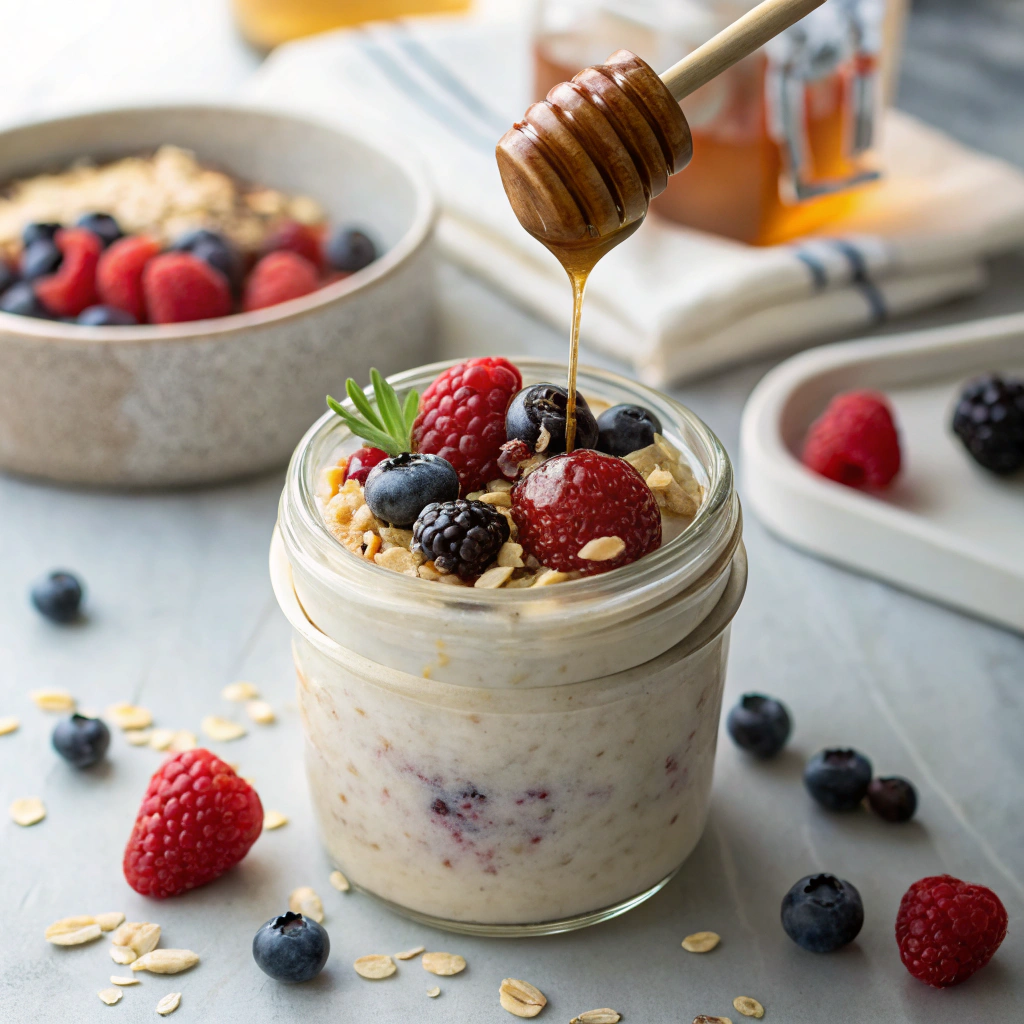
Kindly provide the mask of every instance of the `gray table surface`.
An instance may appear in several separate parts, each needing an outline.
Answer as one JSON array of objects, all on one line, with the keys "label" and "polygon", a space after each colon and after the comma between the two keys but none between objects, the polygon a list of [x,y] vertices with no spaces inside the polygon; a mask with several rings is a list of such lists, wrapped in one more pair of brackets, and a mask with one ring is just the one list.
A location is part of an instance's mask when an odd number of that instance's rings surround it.
[{"label": "gray table surface", "polygon": [[[213,1021],[503,1021],[496,988],[504,976],[527,978],[551,1001],[542,1019],[563,1021],[592,1006],[615,1006],[630,1022],[689,1022],[697,1012],[732,1016],[732,997],[753,994],[767,1007],[766,1020],[791,1022],[1019,1020],[1024,997],[1024,820],[1017,811],[1024,759],[1024,639],[796,553],[747,518],[750,588],[735,624],[727,701],[754,687],[779,695],[793,708],[797,727],[789,751],[769,766],[752,765],[724,739],[719,749],[711,822],[691,861],[661,895],[625,917],[582,933],[525,942],[472,939],[435,933],[393,915],[362,896],[335,893],[315,834],[303,777],[288,630],[270,591],[265,561],[282,478],[280,473],[229,486],[161,494],[96,494],[0,477],[0,713],[20,716],[21,731],[0,739],[0,809],[17,796],[41,795],[48,819],[28,830],[0,820],[0,1021],[152,1020],[156,1001],[170,990],[184,993],[177,1019]],[[96,710],[123,699],[150,707],[160,725],[197,729],[201,716],[234,711],[218,695],[224,683],[252,679],[279,711],[279,723],[213,749],[253,777],[266,806],[288,814],[290,824],[261,838],[242,866],[206,889],[157,905],[134,894],[120,877],[120,858],[142,791],[160,756],[115,737],[108,765],[76,774],[48,749],[53,719],[30,704],[28,689],[59,685]],[[234,38],[218,4],[116,0],[97,6],[38,0],[15,6],[4,33],[22,55],[0,67],[0,121],[115,99],[211,94],[231,89],[257,61]],[[1024,164],[1021,52],[1024,15],[1008,0],[972,4],[970,21],[953,0],[930,0],[912,22],[904,81],[904,104],[971,141]],[[956,990],[932,991],[910,978],[899,963],[892,932],[898,898],[914,878],[945,871],[993,886],[1009,909],[1010,936],[986,972]],[[148,975],[113,1009],[94,995],[117,972],[102,943],[71,949],[50,948],[41,933],[57,917],[116,909],[163,925],[165,946],[191,947],[204,957],[199,968],[171,979]],[[863,748],[881,772],[906,774],[920,786],[920,817],[907,827],[889,827],[866,815],[836,818],[812,807],[798,780],[805,755],[839,742]],[[441,267],[442,353],[559,351],[565,341],[451,268]],[[248,952],[252,934],[299,885],[313,885],[323,896],[334,951],[322,977],[305,987],[280,987],[258,972]],[[795,878],[815,870],[832,870],[861,888],[868,918],[858,942],[837,955],[816,958],[792,945],[778,926],[778,901]],[[387,982],[369,983],[353,974],[352,959],[420,944],[464,954],[470,967],[430,1002],[424,991],[434,980],[413,960]],[[78,570],[89,585],[88,621],[68,630],[40,621],[25,601],[28,581],[58,564]],[[742,403],[768,363],[738,369],[677,392],[735,449]],[[1023,260],[1011,256],[996,263],[988,295],[915,318],[900,328],[1018,309]],[[724,936],[718,951],[698,958],[679,949],[682,936],[706,928]],[[159,16],[159,60],[145,61],[138,51],[155,37]]]}]

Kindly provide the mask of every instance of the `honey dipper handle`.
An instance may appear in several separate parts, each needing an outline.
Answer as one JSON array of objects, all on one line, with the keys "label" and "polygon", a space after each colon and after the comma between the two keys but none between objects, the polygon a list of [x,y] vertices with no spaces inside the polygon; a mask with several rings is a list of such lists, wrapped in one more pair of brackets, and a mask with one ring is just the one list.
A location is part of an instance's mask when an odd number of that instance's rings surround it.
[{"label": "honey dipper handle", "polygon": [[826,0],[765,0],[659,76],[676,100],[680,101],[821,5]]}]

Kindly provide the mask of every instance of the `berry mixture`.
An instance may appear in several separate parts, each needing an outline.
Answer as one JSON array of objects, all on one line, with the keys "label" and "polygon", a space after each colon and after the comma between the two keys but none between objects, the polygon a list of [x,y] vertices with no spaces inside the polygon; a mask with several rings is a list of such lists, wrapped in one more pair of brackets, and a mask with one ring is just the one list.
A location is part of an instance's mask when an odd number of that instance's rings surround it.
[{"label": "berry mixture", "polygon": [[346,383],[347,404],[328,397],[328,405],[365,444],[322,472],[319,493],[325,523],[348,550],[383,567],[418,578],[456,585],[513,589],[561,582],[620,568],[658,549],[667,529],[675,536],[696,513],[704,494],[684,456],[663,437],[657,415],[636,405],[606,408],[604,445],[622,454],[601,451],[599,422],[587,398],[577,393],[577,447],[565,454],[567,390],[547,382],[522,386],[520,370],[505,358],[469,359],[442,372],[420,396],[413,390],[401,399],[377,371],[371,371],[372,399],[351,379]]},{"label": "berry mixture", "polygon": [[366,233],[344,224],[330,233],[322,210],[313,200],[248,185],[198,163],[192,153],[165,146],[152,156],[127,158],[105,166],[78,166],[59,175],[41,175],[11,184],[0,197],[0,312],[91,326],[122,326],[187,322],[262,309],[300,297],[365,268],[378,257],[377,246]]}]

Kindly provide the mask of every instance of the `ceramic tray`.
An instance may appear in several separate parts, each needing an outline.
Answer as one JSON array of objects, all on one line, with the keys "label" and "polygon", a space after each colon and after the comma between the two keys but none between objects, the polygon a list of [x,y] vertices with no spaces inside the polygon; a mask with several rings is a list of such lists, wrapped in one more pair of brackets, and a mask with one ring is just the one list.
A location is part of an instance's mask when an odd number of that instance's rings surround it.
[{"label": "ceramic tray", "polygon": [[[1024,632],[1024,471],[1003,479],[988,473],[970,459],[948,425],[962,382],[988,369],[1024,375],[1024,313],[938,329],[818,348],[788,360],[766,376],[753,393],[744,411],[741,442],[746,501],[769,528],[798,547],[924,596]],[[797,457],[807,428],[836,393],[862,387],[878,388],[891,398],[901,435],[904,465],[894,484],[881,495],[865,493],[828,481],[804,469]]]}]

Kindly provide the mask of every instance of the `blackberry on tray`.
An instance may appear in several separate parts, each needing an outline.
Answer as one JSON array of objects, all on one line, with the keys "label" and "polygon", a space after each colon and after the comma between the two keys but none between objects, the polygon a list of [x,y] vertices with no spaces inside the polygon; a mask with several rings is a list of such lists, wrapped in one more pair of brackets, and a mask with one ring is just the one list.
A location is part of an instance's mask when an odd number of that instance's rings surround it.
[{"label": "blackberry on tray", "polygon": [[952,428],[974,460],[983,467],[996,474],[1003,475],[1012,473],[1024,466],[1024,380],[1001,376],[994,372],[976,378],[966,384],[961,394],[953,416]]}]

